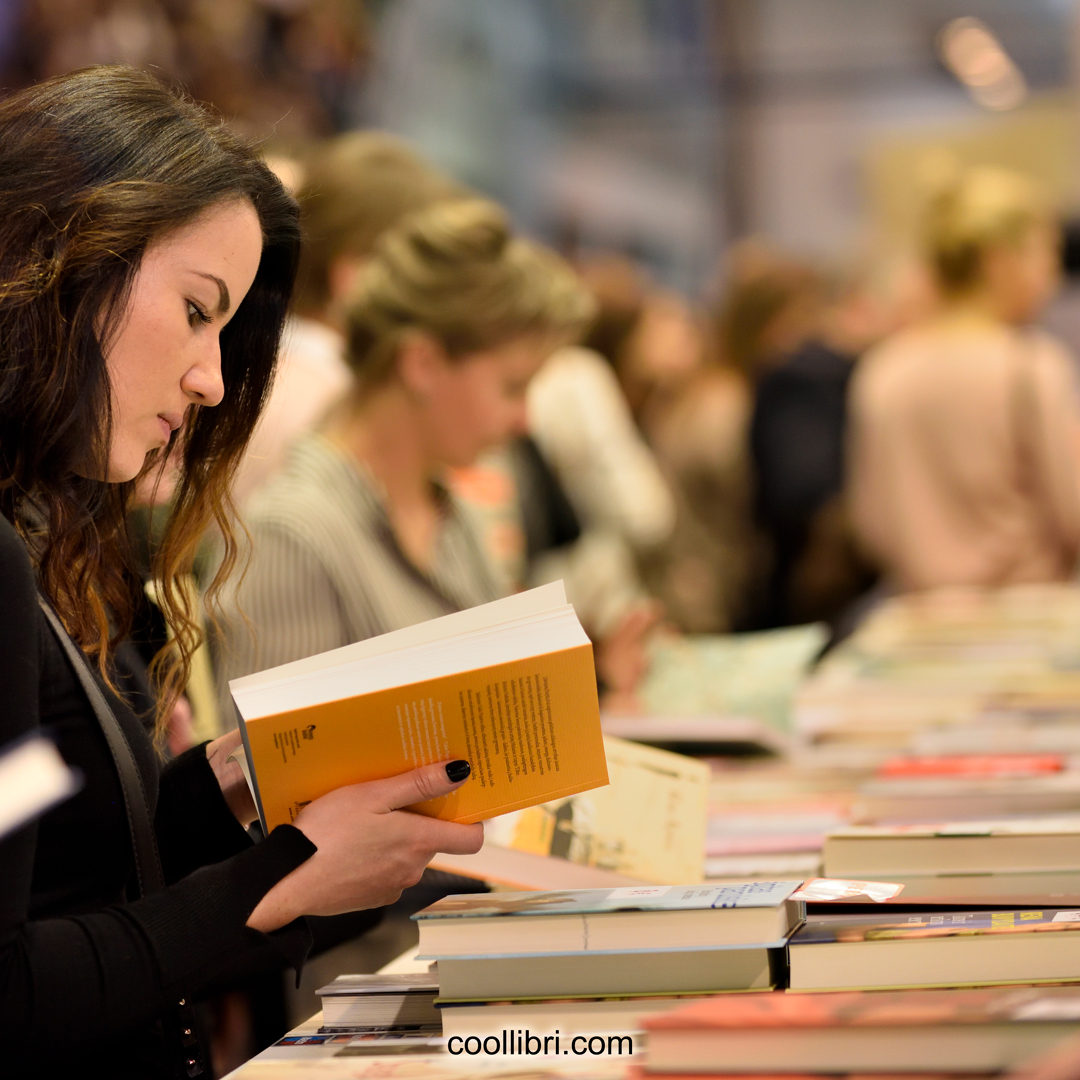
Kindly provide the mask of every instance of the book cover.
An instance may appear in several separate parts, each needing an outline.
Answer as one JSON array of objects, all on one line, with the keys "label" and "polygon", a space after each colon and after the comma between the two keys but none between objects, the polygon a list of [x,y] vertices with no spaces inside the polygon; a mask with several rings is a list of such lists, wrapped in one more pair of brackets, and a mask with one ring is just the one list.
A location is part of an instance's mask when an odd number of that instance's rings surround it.
[{"label": "book cover", "polygon": [[534,915],[597,914],[620,911],[665,911],[731,908],[768,908],[781,906],[803,883],[799,881],[758,881],[733,884],[677,887],[669,886],[648,886],[615,889],[455,895],[446,897],[412,916],[414,920]]},{"label": "book cover", "polygon": [[1080,987],[1047,988],[994,988],[969,990],[845,991],[826,994],[802,993],[729,995],[721,999],[702,999],[666,1013],[644,1018],[642,1026],[647,1030],[746,1029],[846,1027],[890,1027],[940,1025],[973,1025],[1015,1022],[1080,1021]]},{"label": "book cover", "polygon": [[711,776],[709,765],[687,757],[605,735],[604,740],[609,786],[542,804],[488,822],[486,838],[506,847],[606,870],[635,879],[662,884],[687,884],[703,880],[707,801]]},{"label": "book cover", "polygon": [[1066,932],[1080,930],[1080,909],[1047,909],[1040,910],[932,912],[890,916],[876,915],[822,915],[809,917],[791,938],[791,946],[819,944],[922,939],[963,936]]},{"label": "book cover", "polygon": [[[437,761],[463,758],[473,766],[470,781],[452,794],[409,807],[416,812],[457,822],[473,822],[607,784],[608,780],[600,723],[592,650],[572,611],[566,604],[551,605],[550,587],[536,591],[535,611],[522,613],[530,594],[522,594],[375,639],[231,683],[262,822],[267,830],[293,821],[307,803],[341,786],[389,777]],[[424,670],[439,671],[434,677],[421,678]],[[549,647],[570,640],[573,647]],[[376,687],[356,693],[356,686]]]},{"label": "book cover", "polygon": [[1066,766],[1066,757],[1062,754],[973,754],[923,756],[905,756],[889,759],[878,767],[876,774],[879,779],[893,779],[939,777],[1031,777],[1061,772]]},{"label": "book cover", "polygon": [[340,975],[331,982],[315,991],[316,995],[333,997],[340,996],[394,995],[415,994],[438,994],[438,976],[426,973],[374,974],[350,974]]},{"label": "book cover", "polygon": [[860,840],[875,839],[890,840],[923,839],[941,837],[984,837],[1005,836],[1010,837],[1033,836],[1080,835],[1080,817],[1071,816],[940,823],[922,823],[887,825],[854,825],[835,829],[828,834],[828,840]]}]

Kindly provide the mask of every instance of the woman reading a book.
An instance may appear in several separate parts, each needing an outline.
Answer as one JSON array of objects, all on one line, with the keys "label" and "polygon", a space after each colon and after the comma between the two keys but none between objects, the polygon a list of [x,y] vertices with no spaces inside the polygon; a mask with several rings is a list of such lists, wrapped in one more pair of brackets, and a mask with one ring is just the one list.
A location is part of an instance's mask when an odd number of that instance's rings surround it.
[{"label": "woman reading a book", "polygon": [[224,576],[235,561],[226,492],[268,391],[300,246],[296,206],[254,151],[200,109],[129,68],[97,68],[54,79],[0,101],[0,409],[0,746],[42,728],[83,777],[80,793],[0,843],[0,1026],[8,1075],[141,1077],[204,1074],[189,1002],[203,987],[269,949],[299,966],[311,941],[303,917],[383,905],[416,880],[435,851],[474,852],[482,841],[481,828],[431,820],[398,809],[454,790],[469,772],[466,762],[435,765],[384,781],[341,789],[306,806],[295,822],[253,845],[245,829],[256,813],[238,769],[226,759],[239,740],[236,733],[190,751],[161,770],[150,735],[113,689],[111,656],[130,619],[134,575],[123,522],[135,481],[158,469],[169,450],[181,462],[179,486],[156,572],[162,604],[179,646],[158,665],[163,717],[183,685],[197,632],[178,585],[205,525],[216,520],[225,537]]},{"label": "woman reading a book", "polygon": [[591,314],[592,302],[569,267],[552,252],[512,235],[503,211],[487,201],[441,201],[385,233],[361,278],[347,317],[349,363],[357,379],[352,395],[318,432],[296,444],[286,468],[246,508],[245,520],[253,539],[250,564],[236,595],[225,603],[230,639],[223,651],[230,678],[273,667],[496,599],[498,592],[472,523],[441,480],[448,469],[472,464],[482,452],[525,430],[527,384],[549,354],[578,334]]}]

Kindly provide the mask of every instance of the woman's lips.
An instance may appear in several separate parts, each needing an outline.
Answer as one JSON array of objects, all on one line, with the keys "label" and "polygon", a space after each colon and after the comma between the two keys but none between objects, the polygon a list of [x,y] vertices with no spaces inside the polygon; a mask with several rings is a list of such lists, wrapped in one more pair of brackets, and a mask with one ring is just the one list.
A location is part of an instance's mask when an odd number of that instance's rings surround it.
[{"label": "woman's lips", "polygon": [[158,420],[163,433],[164,443],[167,445],[171,438],[173,428],[169,420],[164,417],[159,415]]}]

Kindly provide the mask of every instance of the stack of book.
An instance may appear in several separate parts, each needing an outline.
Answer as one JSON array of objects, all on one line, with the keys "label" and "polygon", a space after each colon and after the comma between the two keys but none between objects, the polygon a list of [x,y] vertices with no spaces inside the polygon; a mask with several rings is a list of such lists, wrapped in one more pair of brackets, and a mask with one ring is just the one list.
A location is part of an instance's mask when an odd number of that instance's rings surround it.
[{"label": "stack of book", "polygon": [[789,987],[794,990],[892,989],[907,987],[959,987],[1011,983],[1080,982],[1080,913],[1080,909],[1024,909],[1018,910],[936,910],[924,912],[857,915],[837,914],[811,915],[791,938],[789,949]]},{"label": "stack of book", "polygon": [[346,1032],[369,1033],[407,1032],[422,1035],[436,1035],[441,1031],[439,1013],[434,1004],[439,989],[437,979],[430,974],[376,974],[372,975],[342,975],[316,991],[322,1002],[323,1024],[319,1031],[326,1033]]},{"label": "stack of book", "polygon": [[942,755],[907,755],[889,759],[878,768],[875,777],[861,785],[852,812],[855,821],[927,821],[956,820],[1080,811],[1080,769],[1073,755],[1040,753],[1010,754],[967,753]]},{"label": "stack of book", "polygon": [[965,896],[972,903],[998,904],[1005,903],[1054,906],[1080,903],[1080,816],[1073,816],[846,827],[835,830],[826,837],[824,848],[825,873],[829,876],[889,880],[905,885],[904,902],[934,901],[960,903]]},{"label": "stack of book", "polygon": [[602,1023],[606,1030],[635,1029],[641,1013],[664,1005],[643,999],[771,989],[786,978],[784,951],[788,938],[805,917],[804,904],[791,898],[801,881],[692,886],[450,896],[414,916],[419,925],[419,959],[436,961],[444,1035],[494,1033],[506,1026],[547,1031],[566,1023],[570,1011],[579,1025]]},{"label": "stack of book", "polygon": [[1059,1046],[1066,1038],[1080,1032],[1080,990],[1067,988],[877,993],[800,994],[741,996],[698,1002],[643,1021],[648,1035],[648,1057],[644,1075],[760,1073],[830,1074],[855,1072],[989,1074],[1016,1067]]},{"label": "stack of book", "polygon": [[[1080,590],[1070,585],[1042,585],[993,590],[949,590],[894,598],[879,606],[846,642],[830,654],[798,692],[794,709],[796,727],[809,739],[852,742],[902,749],[940,729],[977,729],[1006,718],[1008,727],[1037,730],[1047,721],[1067,738],[1063,749],[1076,749],[1076,733],[1059,720],[1080,716]],[[971,752],[987,747],[975,732]],[[1040,745],[1046,749],[1056,749],[1051,740]],[[1031,741],[1018,748],[1031,749]]]}]

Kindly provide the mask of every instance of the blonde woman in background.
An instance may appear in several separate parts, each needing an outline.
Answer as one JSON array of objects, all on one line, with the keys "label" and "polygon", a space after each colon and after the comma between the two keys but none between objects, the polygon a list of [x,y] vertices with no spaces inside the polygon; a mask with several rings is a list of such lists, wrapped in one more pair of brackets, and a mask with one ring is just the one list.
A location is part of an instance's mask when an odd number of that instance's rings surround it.
[{"label": "blonde woman in background", "polygon": [[[526,386],[549,354],[580,331],[592,307],[571,269],[550,251],[512,236],[502,210],[484,200],[445,202],[419,212],[385,234],[361,276],[347,316],[348,358],[357,387],[320,430],[297,443],[284,470],[251,500],[246,518],[252,537],[252,562],[232,606],[225,661],[229,678],[311,655],[494,599],[499,594],[473,528],[441,480],[446,468],[470,465],[482,451],[524,431]],[[254,624],[254,640],[240,612]]]},{"label": "blonde woman in background", "polygon": [[967,172],[931,205],[926,245],[942,300],[934,316],[884,342],[868,354],[854,376],[851,399],[850,496],[856,532],[893,587],[908,590],[954,585],[989,585],[1062,580],[1072,575],[1080,546],[1080,415],[1073,363],[1062,343],[1028,326],[1054,294],[1058,281],[1058,231],[1032,184],[1018,175],[990,167]]},{"label": "blonde woman in background", "polygon": [[233,485],[234,500],[241,509],[256,490],[283,467],[291,444],[321,421],[332,405],[348,391],[353,380],[345,357],[345,304],[380,235],[407,215],[444,200],[464,196],[465,190],[429,165],[405,141],[379,131],[345,133],[319,145],[294,167],[301,177],[296,195],[300,203],[304,241],[294,314],[287,325],[272,392]]}]

